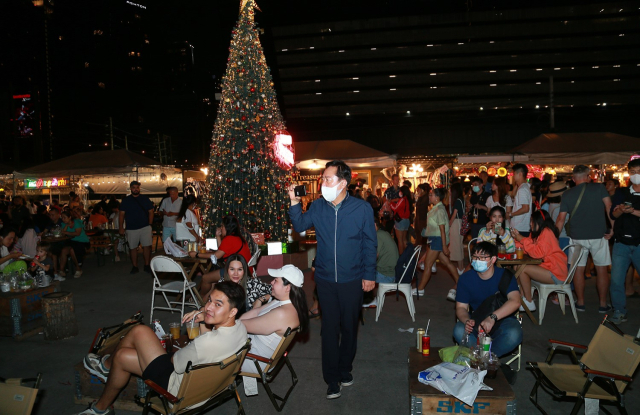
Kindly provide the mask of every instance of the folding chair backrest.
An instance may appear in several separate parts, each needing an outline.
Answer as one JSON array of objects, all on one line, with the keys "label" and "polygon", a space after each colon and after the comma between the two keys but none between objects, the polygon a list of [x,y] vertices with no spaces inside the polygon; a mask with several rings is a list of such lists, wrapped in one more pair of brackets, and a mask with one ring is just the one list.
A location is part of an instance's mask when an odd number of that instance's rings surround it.
[{"label": "folding chair backrest", "polygon": [[478,238],[474,238],[470,240],[468,244],[468,249],[469,261],[471,261],[471,258],[472,244],[474,244],[478,242]]},{"label": "folding chair backrest", "polygon": [[[595,334],[588,346],[587,352],[581,357],[581,363],[591,369],[631,377],[640,363],[640,345],[636,344],[630,339],[615,332],[601,323]],[[627,384],[621,381],[616,381],[617,390],[622,393]]]},{"label": "folding chair backrest", "polygon": [[570,266],[566,280],[564,281],[562,285],[566,285],[571,283],[579,262],[587,250],[583,246],[579,244],[572,244],[567,246],[562,250],[566,253],[570,253],[570,255],[567,255]]},{"label": "folding chair backrest", "polygon": [[[260,249],[256,249],[255,253],[253,255],[248,263],[248,266],[256,266],[258,261],[258,259],[261,253]],[[256,244],[252,241],[251,242],[252,244]]]},{"label": "folding chair backrest", "polygon": [[273,355],[271,357],[272,363],[266,365],[264,369],[264,373],[268,373],[272,368],[276,367],[279,361],[283,356],[287,350],[289,346],[295,337],[300,328],[299,327],[294,329],[288,328],[280,342],[274,351]]},{"label": "folding chair backrest", "polygon": [[204,402],[215,396],[229,387],[234,381],[239,372],[251,342],[248,340],[244,346],[234,354],[220,362],[194,366],[188,372],[184,374],[177,396],[183,400],[172,408],[175,413],[183,409],[198,403]]},{"label": "folding chair backrest", "polygon": [[[410,284],[414,276],[420,254],[421,249],[421,245],[416,246],[412,255],[408,263],[408,265],[404,270],[398,284],[403,283],[408,283]],[[408,282],[404,280],[406,274],[411,268],[411,272],[410,277]]]},{"label": "folding chair backrest", "polygon": [[174,260],[168,257],[161,255],[154,257],[151,261],[150,266],[153,272],[173,272],[184,273],[184,268]]}]

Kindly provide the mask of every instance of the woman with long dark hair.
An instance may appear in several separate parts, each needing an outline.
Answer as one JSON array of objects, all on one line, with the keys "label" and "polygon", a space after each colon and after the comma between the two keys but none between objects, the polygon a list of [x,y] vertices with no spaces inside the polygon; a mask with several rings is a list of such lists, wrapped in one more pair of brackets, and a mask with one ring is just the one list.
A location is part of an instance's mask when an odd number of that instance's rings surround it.
[{"label": "woman with long dark hair", "polygon": [[449,246],[451,262],[456,262],[458,275],[463,273],[465,268],[464,263],[464,256],[463,235],[460,234],[462,219],[465,214],[466,210],[462,185],[459,181],[451,185],[451,195],[450,206],[451,214],[449,224],[450,246]]},{"label": "woman with long dark hair", "polygon": [[[219,260],[225,260],[230,256],[236,254],[242,255],[247,263],[251,260],[251,255],[248,243],[242,236],[241,227],[237,218],[232,215],[228,215],[223,218],[223,226],[216,229],[216,237],[218,244],[218,250],[212,252],[202,253],[192,251],[188,253],[192,257],[209,257],[214,256]],[[200,291],[201,296],[206,295],[211,289],[212,284],[218,281],[225,276],[223,267],[203,275]],[[253,272],[250,267],[248,272]]]},{"label": "woman with long dark hair", "polygon": [[176,223],[176,240],[187,240],[194,241],[199,243],[203,241],[199,234],[200,225],[199,220],[195,212],[197,203],[197,199],[195,195],[186,195],[183,199]]},{"label": "woman with long dark hair", "polygon": [[410,218],[413,206],[413,202],[410,197],[411,193],[410,189],[405,185],[400,188],[399,193],[399,198],[392,202],[390,204],[391,209],[394,214],[396,239],[397,241],[399,253],[402,254],[407,245],[407,235],[410,225]]},{"label": "woman with long dark hair", "polygon": [[525,304],[531,311],[535,311],[536,307],[531,295],[531,279],[546,284],[562,284],[568,277],[567,256],[560,248],[558,241],[559,233],[552,218],[546,210],[539,210],[531,214],[530,225],[531,233],[529,237],[523,237],[515,228],[510,230],[516,242],[516,247],[522,248],[530,257],[544,260],[540,265],[526,265],[520,276],[521,289]]},{"label": "woman with long dark hair", "polygon": [[[242,315],[240,319],[245,326],[251,340],[251,353],[260,356],[270,358],[287,330],[300,327],[300,331],[304,333],[308,330],[309,317],[306,296],[302,288],[304,280],[304,275],[298,268],[292,265],[286,265],[279,269],[269,269],[269,274],[275,278],[271,283],[274,300],[262,305],[257,305],[251,310]],[[243,363],[242,371],[257,373],[254,363],[248,360]],[[266,364],[260,363],[263,368]]]}]

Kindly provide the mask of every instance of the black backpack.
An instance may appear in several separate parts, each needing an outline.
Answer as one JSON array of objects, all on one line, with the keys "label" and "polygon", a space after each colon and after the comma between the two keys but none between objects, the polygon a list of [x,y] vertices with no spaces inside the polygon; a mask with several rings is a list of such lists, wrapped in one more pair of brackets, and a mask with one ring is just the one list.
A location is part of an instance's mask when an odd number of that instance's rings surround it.
[{"label": "black backpack", "polygon": [[[415,271],[416,264],[418,260],[418,255],[414,256],[413,255],[415,248],[414,244],[408,243],[407,246],[399,258],[395,268],[395,277],[396,283],[411,283],[413,276],[410,272],[413,268]],[[408,267],[409,271],[405,274],[403,279],[403,274]]]},{"label": "black backpack", "polygon": [[[476,310],[470,310],[471,317],[475,322],[474,330],[476,333],[479,329],[479,326],[481,322],[507,302],[507,291],[514,275],[510,270],[504,269],[498,289],[496,293],[486,298]],[[490,334],[495,332],[500,325],[502,320],[498,320],[494,324]]]}]

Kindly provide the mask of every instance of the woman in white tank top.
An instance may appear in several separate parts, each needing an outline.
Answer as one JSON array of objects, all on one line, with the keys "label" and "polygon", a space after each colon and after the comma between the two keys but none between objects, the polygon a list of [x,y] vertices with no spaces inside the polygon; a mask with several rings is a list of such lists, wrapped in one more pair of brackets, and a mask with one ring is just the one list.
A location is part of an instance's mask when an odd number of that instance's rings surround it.
[{"label": "woman in white tank top", "polygon": [[[282,269],[268,269],[269,274],[276,278],[271,282],[273,300],[263,305],[264,297],[257,299],[254,304],[254,308],[242,315],[241,320],[246,327],[251,343],[250,353],[268,358],[272,356],[281,339],[288,328],[294,329],[300,326],[303,333],[308,327],[308,310],[305,293],[302,289],[304,275],[298,268],[292,265],[285,265]],[[245,360],[242,367],[242,371],[257,373],[255,365],[252,361]],[[266,364],[260,363],[263,368]]]}]

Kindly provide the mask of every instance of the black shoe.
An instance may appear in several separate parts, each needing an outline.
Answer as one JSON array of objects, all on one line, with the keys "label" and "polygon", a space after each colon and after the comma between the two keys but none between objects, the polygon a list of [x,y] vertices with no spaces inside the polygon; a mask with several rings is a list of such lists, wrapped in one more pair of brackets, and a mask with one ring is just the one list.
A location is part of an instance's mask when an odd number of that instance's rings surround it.
[{"label": "black shoe", "polygon": [[145,265],[144,267],[144,271],[150,273],[152,273],[152,271],[149,265]]},{"label": "black shoe", "polygon": [[139,272],[138,267],[133,266],[130,272],[130,274],[135,274]]},{"label": "black shoe", "polygon": [[336,399],[340,397],[341,395],[341,391],[342,387],[339,382],[336,382],[329,384],[327,391],[327,399]]},{"label": "black shoe", "polygon": [[351,373],[343,373],[342,376],[340,384],[342,386],[349,386],[353,385],[354,381],[353,377]]},{"label": "black shoe", "polygon": [[517,372],[512,369],[509,365],[503,364],[500,367],[500,368],[504,375],[508,383],[511,385],[515,384],[515,383],[517,379]]}]

